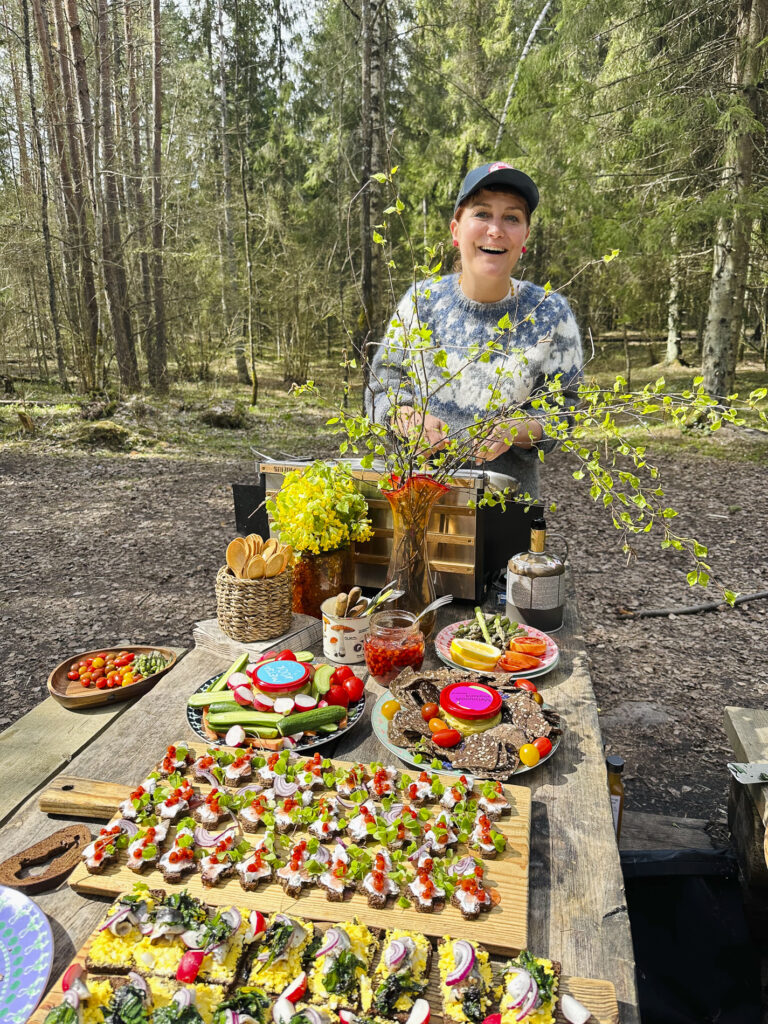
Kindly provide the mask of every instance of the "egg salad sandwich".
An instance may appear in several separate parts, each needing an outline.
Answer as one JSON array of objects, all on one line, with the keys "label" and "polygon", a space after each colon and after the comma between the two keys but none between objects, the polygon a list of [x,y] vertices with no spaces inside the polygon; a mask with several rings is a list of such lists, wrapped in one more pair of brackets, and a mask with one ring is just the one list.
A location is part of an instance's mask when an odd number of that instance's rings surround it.
[{"label": "egg salad sandwich", "polygon": [[365,1000],[369,1002],[371,990],[370,974],[373,959],[378,947],[378,941],[367,927],[356,920],[329,927],[324,934],[322,943],[315,955],[315,962],[310,972],[308,982],[308,994],[311,1001],[335,1011],[342,1009],[357,1011]]},{"label": "egg salad sandwich", "polygon": [[438,949],[438,962],[443,1013],[446,1022],[454,1021],[460,1024],[480,1024],[488,1014],[493,995],[493,984],[492,969],[487,951],[475,943],[463,939],[455,940],[448,939],[440,941]]},{"label": "egg salad sandwich", "polygon": [[309,922],[280,913],[275,913],[270,919],[267,928],[257,936],[254,945],[256,955],[251,965],[247,984],[262,989],[268,994],[278,995],[303,971],[303,954],[314,938],[314,926]]},{"label": "egg salad sandwich", "polygon": [[90,944],[86,962],[87,969],[92,973],[109,974],[129,971],[134,965],[134,948],[154,927],[156,906],[162,901],[164,894],[161,890],[150,890],[145,884],[137,883],[131,892],[122,894],[107,912]]},{"label": "egg salad sandwich", "polygon": [[500,1005],[501,1024],[554,1024],[560,965],[548,959],[534,956],[526,950],[505,965],[503,976],[503,992]]},{"label": "egg salad sandwich", "polygon": [[384,938],[381,957],[373,977],[372,1006],[364,1000],[362,1008],[366,1013],[372,1008],[376,1015],[391,1020],[406,1021],[416,1000],[427,990],[432,953],[430,940],[420,933],[399,929],[389,929]]}]

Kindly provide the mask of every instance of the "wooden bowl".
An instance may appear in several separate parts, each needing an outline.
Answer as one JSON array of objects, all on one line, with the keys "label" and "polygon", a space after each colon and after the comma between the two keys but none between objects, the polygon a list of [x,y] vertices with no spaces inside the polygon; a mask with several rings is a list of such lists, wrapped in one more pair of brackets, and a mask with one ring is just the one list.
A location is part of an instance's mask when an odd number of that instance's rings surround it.
[{"label": "wooden bowl", "polygon": [[73,665],[81,659],[89,658],[114,648],[104,647],[71,656],[56,667],[47,679],[47,687],[52,697],[65,707],[74,708],[91,707],[104,704],[120,702],[140,696],[152,688],[161,677],[174,666],[177,660],[176,654],[170,649],[152,646],[123,646],[117,649],[139,654],[149,654],[153,651],[158,651],[169,662],[163,670],[127,685],[113,688],[98,689],[94,686],[86,688],[77,680],[68,680],[67,675]]}]

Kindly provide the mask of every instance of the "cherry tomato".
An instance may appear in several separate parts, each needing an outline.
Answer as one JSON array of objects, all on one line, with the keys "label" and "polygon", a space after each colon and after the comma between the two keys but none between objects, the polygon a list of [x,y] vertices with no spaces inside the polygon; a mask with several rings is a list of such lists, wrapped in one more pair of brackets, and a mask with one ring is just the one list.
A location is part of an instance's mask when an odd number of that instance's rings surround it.
[{"label": "cherry tomato", "polygon": [[100,655],[94,658],[92,663],[92,667],[96,668],[100,668],[104,666],[106,659]]},{"label": "cherry tomato", "polygon": [[84,680],[80,679],[81,683],[85,688],[89,688],[91,684],[90,680]]},{"label": "cherry tomato", "polygon": [[91,672],[86,672],[79,675],[80,681],[85,685],[87,682],[89,685],[92,680]]},{"label": "cherry tomato", "polygon": [[120,674],[116,671],[108,674],[107,678],[107,682],[111,685],[113,685],[120,682]]},{"label": "cherry tomato", "polygon": [[120,668],[128,665],[133,659],[133,655],[122,655],[115,659],[115,667]]},{"label": "cherry tomato", "polygon": [[538,692],[532,693],[532,697],[537,704],[542,705],[543,703],[543,699],[542,695]]},{"label": "cherry tomato", "polygon": [[538,750],[541,758],[545,757],[552,751],[552,744],[548,737],[540,737],[533,741],[533,745]]},{"label": "cherry tomato", "polygon": [[433,742],[438,746],[446,748],[453,747],[459,744],[462,739],[462,735],[458,730],[446,728],[433,734]]},{"label": "cherry tomato", "polygon": [[133,680],[133,682],[137,682],[143,679],[143,675],[139,674],[138,675],[134,675]]},{"label": "cherry tomato", "polygon": [[67,673],[67,678],[70,680],[76,680],[80,678],[79,672],[75,668]]},{"label": "cherry tomato", "polygon": [[354,675],[353,669],[346,665],[338,666],[333,673],[331,679],[331,683],[340,684]]},{"label": "cherry tomato", "polygon": [[359,677],[352,675],[344,680],[342,685],[349,697],[350,702],[356,702],[361,699],[364,692],[364,683]]},{"label": "cherry tomato", "polygon": [[527,690],[533,693],[537,692],[537,688],[535,684],[531,681],[527,679],[518,679],[514,681],[514,687]]},{"label": "cherry tomato", "polygon": [[[96,687],[99,689],[103,689],[107,687],[107,681],[106,677],[101,677],[96,683]],[[90,685],[90,682],[86,685]]]},{"label": "cherry tomato", "polygon": [[428,722],[439,715],[439,706],[435,703],[431,702],[423,705],[421,711],[421,715],[424,721]]},{"label": "cherry tomato", "polygon": [[434,717],[429,720],[428,725],[429,728],[432,733],[438,733],[449,728],[444,720],[438,717]]},{"label": "cherry tomato", "polygon": [[134,680],[133,674],[130,672],[126,672],[122,677],[122,685],[130,685]]},{"label": "cherry tomato", "polygon": [[94,668],[90,674],[92,682],[106,675],[103,668]]},{"label": "cherry tomato", "polygon": [[525,744],[520,747],[518,754],[521,762],[527,767],[533,767],[540,761],[541,755],[538,749],[532,744]]},{"label": "cherry tomato", "polygon": [[397,700],[392,699],[387,701],[382,705],[381,710],[382,715],[388,720],[391,721],[394,716],[400,709],[401,705]]},{"label": "cherry tomato", "polygon": [[328,704],[347,708],[349,704],[349,695],[342,685],[331,685],[324,698]]}]

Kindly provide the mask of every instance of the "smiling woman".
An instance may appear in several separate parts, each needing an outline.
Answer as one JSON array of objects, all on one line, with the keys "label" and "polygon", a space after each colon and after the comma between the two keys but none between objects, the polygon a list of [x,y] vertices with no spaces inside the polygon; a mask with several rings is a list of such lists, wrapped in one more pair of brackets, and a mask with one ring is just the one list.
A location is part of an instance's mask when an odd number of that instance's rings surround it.
[{"label": "smiling woman", "polygon": [[[493,470],[516,478],[520,492],[538,496],[539,450],[550,451],[557,442],[547,431],[549,413],[539,403],[551,393],[551,381],[559,376],[560,412],[574,406],[583,363],[580,333],[567,301],[558,294],[512,276],[530,232],[530,218],[540,199],[533,179],[506,163],[480,165],[466,175],[459,192],[450,229],[461,258],[460,272],[415,284],[403,297],[372,360],[366,411],[374,421],[388,423],[399,436],[420,436],[423,454],[438,452],[448,440],[461,438],[481,418],[488,424],[478,437],[472,452],[478,462],[493,462]],[[512,422],[488,409],[523,414]]]}]

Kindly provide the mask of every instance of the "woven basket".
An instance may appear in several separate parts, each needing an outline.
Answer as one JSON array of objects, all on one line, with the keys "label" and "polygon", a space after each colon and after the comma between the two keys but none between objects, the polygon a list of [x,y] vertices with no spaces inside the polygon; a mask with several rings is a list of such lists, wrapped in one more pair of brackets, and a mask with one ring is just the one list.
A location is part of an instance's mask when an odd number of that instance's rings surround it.
[{"label": "woven basket", "polygon": [[224,566],[218,571],[216,579],[217,614],[218,624],[225,634],[236,641],[246,643],[269,640],[285,634],[290,628],[292,619],[293,570],[290,566],[276,577],[251,580],[238,579]]}]

